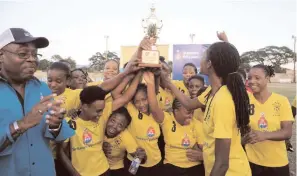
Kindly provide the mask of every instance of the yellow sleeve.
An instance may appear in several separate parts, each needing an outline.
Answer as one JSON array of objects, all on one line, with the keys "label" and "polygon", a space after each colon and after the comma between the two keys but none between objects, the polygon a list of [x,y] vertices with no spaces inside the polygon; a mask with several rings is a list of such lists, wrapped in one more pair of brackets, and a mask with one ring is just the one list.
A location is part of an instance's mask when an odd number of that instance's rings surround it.
[{"label": "yellow sleeve", "polygon": [[126,130],[124,132],[123,130],[122,137],[123,143],[125,147],[127,152],[131,154],[132,153],[136,152],[138,146],[135,140],[129,132],[130,131]]},{"label": "yellow sleeve", "polygon": [[214,105],[211,110],[213,112],[214,130],[213,137],[216,138],[232,138],[232,134],[234,127],[235,119],[236,119],[235,115],[235,111],[234,104],[232,98],[229,98],[229,97],[224,100],[218,100]]},{"label": "yellow sleeve", "polygon": [[70,139],[68,137],[67,139],[63,141],[66,143],[70,142]]},{"label": "yellow sleeve", "polygon": [[131,116],[133,120],[133,118],[138,118],[139,112],[132,103],[133,102],[129,102],[127,106],[126,105],[127,110]]},{"label": "yellow sleeve", "polygon": [[292,106],[296,108],[296,95],[292,103]]},{"label": "yellow sleeve", "polygon": [[106,102],[105,105],[102,116],[103,117],[105,122],[107,122],[108,119],[112,113],[112,102]]},{"label": "yellow sleeve", "polygon": [[280,121],[294,121],[293,115],[291,107],[289,100],[285,97],[283,97],[283,101],[280,102],[281,108],[280,112],[281,111]]},{"label": "yellow sleeve", "polygon": [[101,81],[96,81],[98,82],[93,82],[87,83],[88,88],[90,86],[97,86],[101,84],[103,82]]},{"label": "yellow sleeve", "polygon": [[78,89],[74,90],[74,95],[73,96],[75,97],[75,101],[74,106],[73,108],[77,109],[80,108],[80,103],[81,105],[80,98],[80,94],[82,90],[83,89]]},{"label": "yellow sleeve", "polygon": [[202,145],[204,141],[203,134],[203,129],[202,122],[196,119],[193,119],[193,120],[195,127],[197,142],[197,143]]},{"label": "yellow sleeve", "polygon": [[206,90],[199,96],[198,95],[198,100],[201,104],[206,105],[206,102],[207,94],[210,92],[211,88],[209,85]]},{"label": "yellow sleeve", "polygon": [[162,128],[166,126],[168,124],[170,124],[171,126],[170,120],[172,117],[170,116],[174,116],[172,114],[168,112],[164,112],[164,117],[163,121],[160,125],[162,126]]}]

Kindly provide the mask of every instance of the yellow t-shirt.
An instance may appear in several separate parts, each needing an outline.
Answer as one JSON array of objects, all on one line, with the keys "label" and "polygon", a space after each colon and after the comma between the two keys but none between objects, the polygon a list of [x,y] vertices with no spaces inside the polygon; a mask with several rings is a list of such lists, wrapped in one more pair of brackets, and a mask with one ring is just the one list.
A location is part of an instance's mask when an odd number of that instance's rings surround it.
[{"label": "yellow t-shirt", "polygon": [[170,111],[172,107],[173,100],[173,96],[172,95],[169,91],[165,90],[160,87],[159,88],[159,92],[157,96],[157,98],[159,105],[160,108],[165,111]]},{"label": "yellow t-shirt", "polygon": [[136,142],[132,136],[128,131],[129,130],[125,130],[117,136],[113,138],[108,138],[105,136],[104,142],[107,142],[112,145],[111,158],[107,158],[109,163],[110,167],[111,170],[115,170],[117,169],[124,168],[124,158],[126,154],[126,150],[129,153],[135,153],[137,149],[138,146],[137,146]]},{"label": "yellow t-shirt", "polygon": [[[64,99],[64,103],[61,106],[61,107],[66,109],[66,115],[68,111],[74,109],[79,109],[80,105],[80,93],[82,90],[83,89],[78,89],[74,90],[66,88],[64,92],[60,95],[55,97],[54,99],[56,100],[57,99],[62,98]],[[56,143],[54,141],[50,141],[50,146],[52,150],[53,158],[56,159]]]},{"label": "yellow t-shirt", "polygon": [[184,80],[172,80],[172,83],[182,92],[186,95],[189,95],[188,89],[186,87],[183,81]]},{"label": "yellow t-shirt", "polygon": [[200,107],[199,109],[195,109],[194,112],[193,116],[194,118],[195,119],[201,121],[199,122],[203,122],[204,114],[204,113]]},{"label": "yellow t-shirt", "polygon": [[60,98],[64,98],[64,103],[60,106],[64,108],[65,108],[66,112],[67,111],[74,109],[78,109],[80,106],[80,94],[82,90],[83,89],[78,89],[74,90],[66,88],[64,92],[60,95],[54,98],[56,99]]},{"label": "yellow t-shirt", "polygon": [[165,112],[164,116],[164,120],[162,124],[161,125],[165,143],[165,157],[164,164],[168,163],[178,167],[184,168],[188,168],[201,164],[201,162],[190,162],[187,157],[186,154],[187,149],[191,149],[197,143],[203,144],[201,138],[200,140],[201,134],[198,137],[198,133],[196,130],[196,124],[193,120],[189,125],[185,126],[180,125],[175,119],[174,115],[170,113]]},{"label": "yellow t-shirt", "polygon": [[[98,85],[102,84],[103,81],[96,81],[98,82],[93,82],[87,83],[88,88],[90,86],[100,86]],[[112,98],[111,93],[108,93],[105,97],[105,102],[112,102]]]},{"label": "yellow t-shirt", "polygon": [[198,100],[201,104],[206,105],[207,97],[207,96],[210,92],[211,90],[211,86],[208,86],[206,90],[200,95],[198,96]]},{"label": "yellow t-shirt", "polygon": [[[294,121],[291,109],[291,106],[287,98],[283,96],[278,94],[273,93],[264,104],[259,103],[251,93],[250,97],[250,125],[253,130],[262,131],[269,131],[267,132],[277,131],[281,129],[281,121]],[[285,141],[273,141],[268,140],[253,144],[246,144],[246,150],[249,161],[258,165],[269,167],[280,167],[284,166],[288,164],[287,150],[286,149]]]},{"label": "yellow t-shirt", "polygon": [[215,162],[215,139],[221,139],[225,138],[231,139],[231,142],[229,158],[229,167],[226,176],[250,176],[251,172],[248,160],[246,155],[242,147],[241,142],[241,137],[238,127],[237,129],[236,119],[235,108],[232,96],[226,86],[222,86],[218,92],[216,93],[214,97],[210,97],[208,102],[206,106],[205,115],[203,123],[203,130],[204,132],[203,139],[204,137],[203,154],[205,170],[206,175],[210,175],[210,174]]},{"label": "yellow t-shirt", "polygon": [[296,95],[292,103],[292,106],[296,108]]},{"label": "yellow t-shirt", "polygon": [[[136,108],[132,103],[127,104],[127,109],[132,118],[131,124],[129,125],[128,130],[136,141],[139,147],[142,147],[146,152],[147,157],[147,161],[143,164],[141,164],[141,166],[146,167],[150,167],[154,166],[160,162],[161,158],[161,154],[158,145],[158,139],[160,135],[160,128],[159,124],[155,121],[152,115],[147,115],[139,112]],[[133,157],[132,156],[128,154],[128,159],[132,161]]]},{"label": "yellow t-shirt", "polygon": [[90,121],[85,121],[80,118],[75,119],[76,125],[76,131],[75,129],[76,134],[70,138],[71,158],[72,164],[79,173],[84,176],[96,176],[100,175],[105,172],[109,169],[109,165],[106,157],[103,151],[102,146],[104,138],[104,134],[106,122],[110,115],[112,111],[112,103],[106,103],[102,116],[99,119],[97,123]]}]

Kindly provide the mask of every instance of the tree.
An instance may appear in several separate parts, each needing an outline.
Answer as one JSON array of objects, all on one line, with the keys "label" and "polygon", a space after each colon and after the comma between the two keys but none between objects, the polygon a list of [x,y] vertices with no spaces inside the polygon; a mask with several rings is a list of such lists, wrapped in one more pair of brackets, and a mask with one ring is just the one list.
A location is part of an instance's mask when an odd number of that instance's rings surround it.
[{"label": "tree", "polygon": [[55,62],[57,62],[63,59],[61,56],[56,54],[57,55],[54,55],[50,58]]},{"label": "tree", "polygon": [[246,52],[241,55],[241,64],[243,64],[246,66],[252,63],[261,64],[272,64],[276,72],[284,72],[284,69],[281,68],[281,65],[286,64],[292,61],[294,54],[292,50],[287,47],[283,46],[284,47],[271,46],[267,46],[267,47],[259,49],[256,51],[250,51]]},{"label": "tree", "polygon": [[249,52],[244,52],[241,56],[241,63],[244,64],[246,63],[251,64],[249,63],[254,62],[260,64],[264,64],[264,59],[260,57],[258,53],[256,52],[258,51],[247,51]]},{"label": "tree", "polygon": [[54,55],[50,58],[55,62],[58,62],[62,60],[69,63],[71,67],[71,69],[77,68],[76,67],[76,61],[70,57],[64,58],[63,58],[59,55]]},{"label": "tree", "polygon": [[271,64],[274,66],[275,72],[280,73],[280,72],[284,72],[285,70],[281,68],[281,65],[286,64],[292,61],[294,54],[292,50],[287,47],[283,46],[283,47],[272,46],[268,46],[264,48],[258,50],[259,55],[269,64]]},{"label": "tree", "polygon": [[38,70],[40,70],[44,71],[48,69],[52,63],[52,62],[46,59],[42,59],[41,61],[40,59],[38,66]]},{"label": "tree", "polygon": [[114,59],[118,61],[118,63],[120,59],[115,52],[107,52],[106,54],[106,52],[102,54],[99,52],[95,53],[90,59],[89,57],[89,60],[91,63],[90,69],[93,69],[97,71],[102,71],[104,69],[104,65],[106,61],[110,59]]}]

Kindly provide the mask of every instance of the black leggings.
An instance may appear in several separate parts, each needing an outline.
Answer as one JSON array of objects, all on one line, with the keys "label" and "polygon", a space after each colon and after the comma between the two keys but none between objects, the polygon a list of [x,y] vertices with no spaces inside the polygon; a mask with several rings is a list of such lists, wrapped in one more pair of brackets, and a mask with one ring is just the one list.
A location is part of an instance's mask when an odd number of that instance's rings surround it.
[{"label": "black leggings", "polygon": [[163,167],[163,173],[166,173],[166,175],[171,176],[204,176],[205,174],[204,165],[202,164],[188,168],[182,168],[175,166],[171,164],[164,164]]},{"label": "black leggings", "polygon": [[289,165],[288,165],[281,167],[268,167],[257,165],[253,163],[250,163],[250,165],[252,172],[252,176],[290,176],[289,167]]},{"label": "black leggings", "polygon": [[[162,162],[160,162],[154,166],[150,167],[145,167],[139,166],[138,170],[136,174],[136,176],[162,176]],[[127,170],[128,171],[131,163],[131,161],[129,159],[125,158],[124,161],[124,166],[125,170]],[[128,176],[132,176],[133,175],[128,172],[128,174]]]}]

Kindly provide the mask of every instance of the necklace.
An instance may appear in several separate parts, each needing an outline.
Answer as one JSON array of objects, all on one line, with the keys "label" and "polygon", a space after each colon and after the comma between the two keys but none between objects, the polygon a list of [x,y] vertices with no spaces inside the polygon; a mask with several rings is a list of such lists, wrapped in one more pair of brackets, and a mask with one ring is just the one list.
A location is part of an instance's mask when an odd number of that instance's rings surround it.
[{"label": "necklace", "polygon": [[[222,86],[220,86],[216,92],[214,94],[211,99],[209,104],[208,105],[207,112],[205,116],[204,117],[204,121],[206,121],[207,116],[208,118],[210,107],[212,102],[215,97],[215,96],[219,90],[220,90]],[[210,93],[207,98],[206,105],[207,105],[210,95]]]}]

